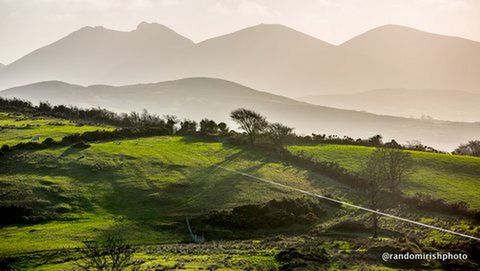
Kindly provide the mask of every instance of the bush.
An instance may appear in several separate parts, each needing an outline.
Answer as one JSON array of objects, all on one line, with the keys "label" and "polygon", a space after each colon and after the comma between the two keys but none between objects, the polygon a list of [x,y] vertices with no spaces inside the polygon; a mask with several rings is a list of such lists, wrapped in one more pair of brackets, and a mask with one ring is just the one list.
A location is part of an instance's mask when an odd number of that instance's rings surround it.
[{"label": "bush", "polygon": [[352,232],[364,232],[368,231],[368,229],[363,223],[356,221],[349,220],[345,220],[334,225],[329,228],[330,231]]},{"label": "bush", "polygon": [[69,204],[65,203],[61,203],[56,205],[53,207],[54,212],[59,214],[64,213],[66,213],[71,212],[72,208]]},{"label": "bush", "polygon": [[81,149],[85,149],[90,147],[91,145],[83,141],[81,141],[72,145],[73,148]]},{"label": "bush", "polygon": [[50,138],[46,138],[42,143],[44,145],[51,146],[55,144],[56,143],[54,139],[53,141],[53,139],[49,137]]},{"label": "bush", "polygon": [[465,202],[461,202],[449,203],[442,199],[436,199],[429,195],[421,193],[418,193],[411,197],[407,196],[403,196],[402,199],[405,203],[412,205],[420,209],[425,210],[431,210],[431,211],[447,213],[458,215],[468,216],[478,220],[480,217],[480,212],[470,209],[469,205]]},{"label": "bush", "polygon": [[0,220],[0,224],[7,225],[11,224],[24,223],[28,221],[28,217],[32,216],[33,214],[33,209],[30,207],[18,204],[8,204],[2,203],[0,206],[0,214],[1,212]]},{"label": "bush", "polygon": [[289,226],[297,224],[311,224],[319,219],[319,218],[325,211],[319,207],[318,202],[314,202],[310,200],[302,199],[283,199],[281,200],[272,200],[264,204],[252,204],[236,207],[229,211],[214,212],[206,216],[202,221],[206,224],[214,226],[245,230],[256,229],[264,229]]},{"label": "bush", "polygon": [[9,151],[10,149],[9,145],[5,144],[0,148],[1,153],[2,152],[5,153]]}]

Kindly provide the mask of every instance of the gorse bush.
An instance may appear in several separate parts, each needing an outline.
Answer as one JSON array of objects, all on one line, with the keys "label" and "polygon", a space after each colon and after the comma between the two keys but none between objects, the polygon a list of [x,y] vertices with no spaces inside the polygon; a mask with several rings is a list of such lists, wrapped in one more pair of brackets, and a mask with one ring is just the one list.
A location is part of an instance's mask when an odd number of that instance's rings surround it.
[{"label": "gorse bush", "polygon": [[204,224],[213,226],[244,230],[259,229],[265,229],[289,226],[297,224],[310,224],[316,221],[323,215],[324,211],[317,202],[305,199],[284,199],[280,200],[271,200],[264,204],[252,204],[239,206],[227,211],[220,211],[212,212],[202,219]]}]

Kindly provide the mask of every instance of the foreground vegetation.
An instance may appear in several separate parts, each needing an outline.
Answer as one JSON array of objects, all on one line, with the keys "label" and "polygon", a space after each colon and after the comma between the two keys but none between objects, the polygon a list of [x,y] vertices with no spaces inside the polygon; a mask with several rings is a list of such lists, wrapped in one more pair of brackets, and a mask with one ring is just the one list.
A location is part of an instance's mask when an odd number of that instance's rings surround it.
[{"label": "foreground vegetation", "polygon": [[[201,121],[199,133],[191,120],[180,122],[170,115],[167,119],[154,119],[154,125],[161,125],[161,134],[177,133],[177,135],[152,136],[148,129],[139,133],[112,131],[105,121],[97,125],[77,125],[89,119],[70,121],[45,117],[4,113],[9,119],[23,119],[26,123],[40,121],[49,123],[53,120],[64,121],[57,130],[47,130],[43,136],[53,138],[53,143],[24,145],[12,141],[10,149],[0,160],[0,205],[3,213],[0,230],[0,270],[4,262],[32,270],[73,270],[85,262],[84,242],[101,240],[108,236],[122,236],[133,249],[132,260],[145,270],[207,269],[212,270],[270,270],[318,267],[333,270],[349,270],[448,269],[447,263],[382,263],[380,253],[386,251],[448,251],[454,249],[469,252],[474,262],[452,263],[454,267],[470,268],[478,261],[475,246],[462,238],[420,228],[388,219],[380,220],[379,238],[372,239],[372,220],[366,213],[324,201],[305,203],[302,194],[274,187],[246,176],[223,170],[218,165],[284,184],[360,205],[369,203],[364,193],[344,181],[297,163],[291,163],[282,156],[282,146],[291,135],[293,130],[280,124],[270,124],[268,140],[274,144],[273,148],[256,147],[267,140],[258,127],[247,138],[209,120]],[[479,166],[477,158],[428,152],[409,151],[414,159],[414,174],[399,188],[405,193],[425,192],[450,201],[466,201],[475,208],[479,207],[478,193],[475,189]],[[289,145],[289,152],[335,163],[353,173],[361,171],[363,162],[374,151],[374,147],[329,144],[317,145]],[[385,204],[384,211],[426,223],[477,236],[480,229],[476,221],[460,215],[426,211],[407,204]],[[193,245],[185,220],[189,220],[193,231],[206,239],[205,243]],[[71,135],[105,129],[113,132]],[[249,112],[241,111],[235,116],[242,119]],[[259,115],[258,120],[264,124],[269,124]],[[141,121],[139,127],[150,126]]]}]

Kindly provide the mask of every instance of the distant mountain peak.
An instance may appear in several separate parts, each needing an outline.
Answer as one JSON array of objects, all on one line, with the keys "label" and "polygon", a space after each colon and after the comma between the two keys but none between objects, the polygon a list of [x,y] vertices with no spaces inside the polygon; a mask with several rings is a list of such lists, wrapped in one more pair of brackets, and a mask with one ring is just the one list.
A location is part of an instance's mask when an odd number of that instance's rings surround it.
[{"label": "distant mountain peak", "polygon": [[202,41],[201,43],[208,43],[212,41],[230,39],[232,38],[237,39],[238,42],[243,43],[246,41],[257,44],[267,40],[271,42],[276,42],[279,44],[303,42],[307,42],[310,44],[314,44],[317,46],[322,46],[327,47],[334,46],[329,43],[320,40],[315,37],[281,24],[262,24],[264,23],[252,26],[224,35]]},{"label": "distant mountain peak", "polygon": [[438,42],[442,39],[448,38],[472,42],[476,42],[460,37],[447,35],[434,33],[406,26],[399,25],[393,24],[387,24],[369,30],[346,41],[341,45],[347,45],[353,42],[364,39],[366,40],[371,39],[372,44],[376,45],[378,41],[375,39],[382,38],[387,39],[384,41],[392,43],[405,41],[406,38],[419,42],[419,41],[424,42],[426,39],[429,43],[433,41],[428,39],[435,39],[436,42]]},{"label": "distant mountain peak", "polygon": [[77,32],[99,32],[107,30],[109,30],[104,27],[105,26],[87,26],[83,27],[76,31]]},{"label": "distant mountain peak", "polygon": [[142,31],[161,30],[165,30],[174,31],[169,28],[161,24],[157,23],[152,23],[144,22],[144,21],[140,23],[134,31]]}]

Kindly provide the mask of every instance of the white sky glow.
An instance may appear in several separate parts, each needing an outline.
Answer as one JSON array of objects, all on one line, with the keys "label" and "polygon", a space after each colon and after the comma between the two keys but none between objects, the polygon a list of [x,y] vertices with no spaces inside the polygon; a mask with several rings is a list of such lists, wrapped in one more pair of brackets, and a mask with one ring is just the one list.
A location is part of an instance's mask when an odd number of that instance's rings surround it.
[{"label": "white sky glow", "polygon": [[260,23],[276,23],[283,24],[331,43],[338,44],[375,27],[387,24],[399,24],[430,32],[467,38],[480,42],[480,1],[476,0],[0,0],[0,63],[7,64],[40,47],[48,44],[84,26],[102,25],[108,28],[128,31],[133,29],[142,21],[161,23],[196,42]]}]

